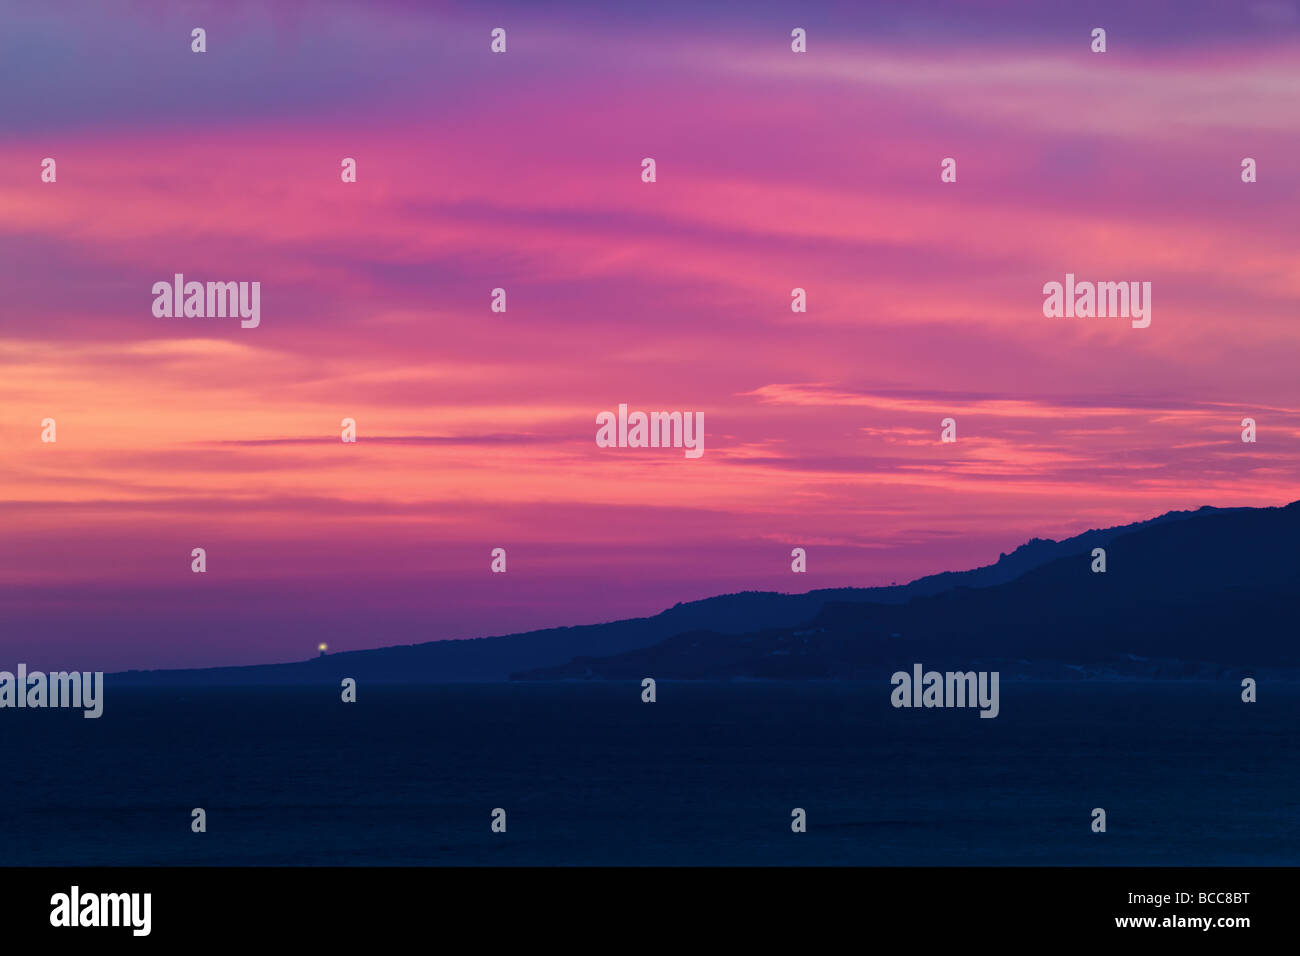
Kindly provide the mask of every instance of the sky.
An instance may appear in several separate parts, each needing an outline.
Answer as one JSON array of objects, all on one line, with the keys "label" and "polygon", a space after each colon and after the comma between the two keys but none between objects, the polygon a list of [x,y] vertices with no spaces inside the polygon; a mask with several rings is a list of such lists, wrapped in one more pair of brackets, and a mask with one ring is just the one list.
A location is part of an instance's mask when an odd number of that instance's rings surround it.
[{"label": "sky", "polygon": [[[1057,538],[1188,508],[1281,505],[1300,497],[1300,12],[1294,2],[787,4],[60,3],[0,2],[0,611],[0,663],[84,670],[264,663],[345,650],[636,617],[722,592],[878,585],[987,564],[1034,536]],[[261,323],[253,330],[229,318],[155,317],[151,287],[179,272],[194,281],[260,281]],[[703,412],[706,451],[596,447],[596,414],[619,407]],[[1078,280],[1151,282],[1151,320],[1044,317],[1043,283]],[[489,51],[493,27],[507,30],[507,53]],[[1107,52],[1090,52],[1092,28],[1107,29]],[[807,573],[791,573],[793,547],[807,549]],[[807,53],[790,51],[792,28],[807,30]],[[957,159],[957,182],[940,182],[943,158]],[[357,182],[341,182],[342,158],[357,159]],[[190,52],[193,27],[206,29],[207,52]],[[1242,158],[1257,161],[1258,182],[1241,182]],[[1242,418],[1257,420],[1257,442],[1241,442]],[[807,312],[791,312],[791,289],[806,289]],[[489,570],[496,547],[507,549],[507,573]],[[57,182],[40,181],[44,157],[57,160]],[[206,549],[207,572],[190,571],[194,547]],[[492,289],[506,289],[507,312],[490,310]],[[957,442],[939,441],[946,417],[956,419]],[[339,440],[347,417],[357,421],[357,443]],[[57,442],[41,442],[43,419],[55,418]],[[642,182],[643,158],[656,159],[656,182]]]}]

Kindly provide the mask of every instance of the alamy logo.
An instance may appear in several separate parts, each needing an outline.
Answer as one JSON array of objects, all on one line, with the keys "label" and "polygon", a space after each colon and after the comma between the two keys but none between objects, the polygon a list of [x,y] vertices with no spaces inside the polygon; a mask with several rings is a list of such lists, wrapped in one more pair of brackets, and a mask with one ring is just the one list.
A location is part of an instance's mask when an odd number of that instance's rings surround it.
[{"label": "alamy logo", "polygon": [[130,927],[136,937],[148,936],[151,931],[151,893],[119,893],[81,894],[78,886],[73,885],[68,893],[56,893],[51,898],[50,924],[55,927]]},{"label": "alamy logo", "polygon": [[603,411],[597,414],[596,423],[599,427],[594,440],[598,447],[658,448],[662,447],[683,448],[686,458],[700,458],[704,451],[704,417],[702,412],[675,412],[658,411],[649,413],[638,411],[628,413],[626,404],[619,404],[617,416],[612,411]]},{"label": "alamy logo", "polygon": [[1147,328],[1151,322],[1151,282],[1076,282],[1074,273],[1066,273],[1064,284],[1053,281],[1043,285],[1044,302],[1043,311],[1044,317],[1055,318],[1063,317],[1102,318],[1112,317],[1131,318],[1132,328]]},{"label": "alamy logo", "polygon": [[981,707],[980,718],[996,718],[999,712],[999,684],[1000,672],[924,672],[921,663],[915,663],[911,674],[901,671],[894,673],[890,679],[895,688],[891,693],[892,707]]},{"label": "alamy logo", "polygon": [[84,717],[89,719],[100,718],[103,710],[103,672],[52,672],[47,674],[37,671],[28,673],[26,663],[18,663],[17,674],[0,670],[0,708],[14,707],[21,708],[85,708]]},{"label": "alamy logo", "polygon": [[183,317],[205,318],[218,317],[240,317],[242,328],[257,328],[260,323],[260,281],[220,282],[185,282],[183,274],[176,273],[171,284],[164,280],[154,283],[152,290],[154,296],[153,315],[160,318]]}]

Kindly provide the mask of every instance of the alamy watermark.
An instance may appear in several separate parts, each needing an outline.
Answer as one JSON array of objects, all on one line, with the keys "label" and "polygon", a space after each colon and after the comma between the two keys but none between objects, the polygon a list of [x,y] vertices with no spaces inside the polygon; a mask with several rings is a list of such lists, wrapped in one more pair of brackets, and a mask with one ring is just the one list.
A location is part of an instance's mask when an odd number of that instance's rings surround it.
[{"label": "alamy watermark", "polygon": [[0,708],[85,708],[84,718],[90,719],[100,718],[103,711],[104,672],[52,672],[48,674],[38,671],[28,672],[26,663],[18,663],[16,676],[12,672],[0,671]]},{"label": "alamy watermark", "polygon": [[183,273],[176,273],[171,284],[164,279],[153,284],[152,292],[155,297],[152,309],[154,317],[188,317],[200,318],[223,317],[240,317],[242,328],[257,328],[260,323],[260,281],[244,281],[212,282],[184,281]]},{"label": "alamy watermark", "polygon": [[72,885],[68,893],[55,893],[50,900],[51,906],[50,925],[56,927],[130,927],[136,937],[149,936],[151,931],[151,893],[82,893],[77,885]]},{"label": "alamy watermark", "polygon": [[613,411],[601,411],[595,418],[598,428],[595,438],[596,446],[603,448],[615,447],[624,448],[683,448],[686,458],[700,458],[704,451],[704,416],[703,412],[657,411],[648,413],[640,411],[628,412],[627,404],[619,404],[617,416]]},{"label": "alamy watermark", "polygon": [[1000,671],[941,672],[933,671],[923,672],[923,664],[915,663],[911,674],[903,671],[895,672],[890,679],[895,688],[891,693],[892,707],[980,707],[980,718],[997,718],[999,711],[999,687]]},{"label": "alamy watermark", "polygon": [[1115,317],[1132,319],[1132,328],[1147,328],[1151,323],[1151,282],[1076,281],[1073,273],[1066,273],[1064,284],[1052,280],[1043,285],[1044,296],[1043,313],[1045,317],[1054,318],[1065,317],[1100,318]]}]

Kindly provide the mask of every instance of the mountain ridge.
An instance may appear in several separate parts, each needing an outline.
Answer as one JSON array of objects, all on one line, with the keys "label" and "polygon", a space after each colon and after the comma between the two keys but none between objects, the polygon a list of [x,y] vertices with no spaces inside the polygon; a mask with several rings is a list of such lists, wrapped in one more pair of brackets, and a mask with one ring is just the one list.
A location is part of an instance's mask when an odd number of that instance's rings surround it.
[{"label": "mountain ridge", "polygon": [[1217,677],[1255,673],[1300,678],[1300,643],[1289,637],[1296,599],[1300,592],[1300,557],[1293,545],[1300,537],[1299,500],[1281,508],[1206,510],[1191,513],[1186,521],[1145,523],[1108,539],[1106,573],[1093,573],[1090,552],[1059,556],[1010,581],[979,588],[957,587],[899,604],[828,602],[814,618],[794,627],[769,627],[740,636],[692,631],[645,648],[515,674],[515,679],[736,679],[883,679],[916,661],[937,669],[998,670],[1007,678],[1120,677]]},{"label": "mountain ridge", "polygon": [[744,591],[677,604],[655,615],[594,624],[542,629],[501,636],[436,641],[336,653],[296,662],[175,670],[129,670],[108,675],[115,686],[190,686],[232,684],[286,684],[336,682],[342,678],[393,683],[505,681],[519,674],[561,666],[580,657],[604,657],[650,647],[680,634],[699,630],[724,635],[744,634],[767,627],[792,628],[814,618],[830,604],[898,605],[960,588],[984,588],[1007,583],[1052,560],[1086,552],[1134,529],[1185,521],[1207,513],[1228,513],[1251,509],[1222,509],[1206,506],[1195,511],[1171,511],[1150,519],[1110,528],[1088,530],[1058,541],[1035,537],[989,565],[962,571],[945,571],[890,587],[818,589],[798,594],[764,591]]}]

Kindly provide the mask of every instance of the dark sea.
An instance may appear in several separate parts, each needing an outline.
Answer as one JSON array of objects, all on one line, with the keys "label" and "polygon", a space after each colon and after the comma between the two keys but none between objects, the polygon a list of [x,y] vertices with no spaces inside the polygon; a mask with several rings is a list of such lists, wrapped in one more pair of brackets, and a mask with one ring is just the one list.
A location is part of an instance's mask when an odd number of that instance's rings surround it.
[{"label": "dark sea", "polygon": [[[1300,685],[1261,682],[1258,703],[1243,704],[1236,681],[1212,682],[1004,682],[997,719],[980,719],[976,709],[893,709],[888,683],[659,682],[656,703],[642,703],[639,683],[574,683],[360,687],[356,704],[343,704],[338,688],[108,689],[102,719],[84,720],[80,711],[0,710],[0,865],[720,865],[1293,865],[1300,862]],[[191,833],[191,809],[207,811],[207,833]],[[792,809],[807,811],[807,833],[791,832]],[[492,809],[506,810],[506,833],[491,832]],[[1106,833],[1090,830],[1095,807],[1107,811]]]}]

